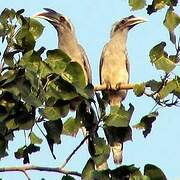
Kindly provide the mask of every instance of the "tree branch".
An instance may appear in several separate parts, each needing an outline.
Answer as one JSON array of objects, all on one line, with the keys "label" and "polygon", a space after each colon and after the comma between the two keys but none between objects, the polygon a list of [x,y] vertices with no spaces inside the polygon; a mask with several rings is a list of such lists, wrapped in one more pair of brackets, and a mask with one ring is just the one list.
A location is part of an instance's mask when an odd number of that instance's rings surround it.
[{"label": "tree branch", "polygon": [[[129,90],[127,89],[133,89],[133,88],[135,84],[133,83],[130,83],[126,84],[120,84],[119,87],[110,87],[114,90],[125,89]],[[100,85],[96,85],[94,88],[95,91],[99,91],[106,90],[107,89],[107,85],[106,84],[102,84]]]},{"label": "tree branch", "polygon": [[81,174],[79,172],[66,170],[67,169],[62,169],[57,167],[53,168],[49,167],[44,167],[40,166],[28,165],[30,166],[26,166],[12,167],[4,167],[0,168],[0,172],[5,172],[16,171],[23,172],[26,176],[28,179],[28,180],[30,179],[27,175],[26,171],[33,170],[37,171],[41,171],[54,172],[63,174],[67,174],[81,177]]},{"label": "tree branch", "polygon": [[73,151],[68,157],[60,168],[61,169],[63,169],[69,161],[71,158],[76,152],[84,143],[89,137],[89,135],[88,135],[85,137],[84,138],[80,143]]}]

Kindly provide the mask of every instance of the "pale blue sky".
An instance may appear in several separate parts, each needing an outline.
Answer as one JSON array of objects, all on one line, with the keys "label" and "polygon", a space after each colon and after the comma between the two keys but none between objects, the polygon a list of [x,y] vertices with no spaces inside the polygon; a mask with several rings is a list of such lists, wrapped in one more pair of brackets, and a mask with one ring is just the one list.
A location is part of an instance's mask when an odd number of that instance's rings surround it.
[{"label": "pale blue sky", "polygon": [[[6,0],[1,3],[0,12],[5,8],[13,8],[16,10],[23,8],[25,9],[25,15],[30,16],[40,11],[45,7],[51,8],[69,17],[74,25],[76,30],[76,34],[80,43],[85,49],[90,60],[93,72],[93,80],[94,84],[98,84],[98,71],[99,61],[103,46],[109,39],[111,25],[116,21],[132,14],[136,16],[143,16],[147,18],[148,22],[137,26],[129,32],[128,43],[128,48],[129,58],[131,62],[131,82],[141,82],[153,79],[158,79],[162,73],[154,69],[149,60],[149,51],[153,46],[162,41],[167,41],[167,50],[174,53],[172,44],[169,41],[167,29],[162,24],[165,14],[165,10],[155,13],[150,16],[146,15],[146,11],[142,10],[134,12],[130,10],[126,0],[75,0],[45,0],[32,0],[28,1],[22,0]],[[159,110],[160,115],[153,125],[152,132],[145,140],[141,131],[133,129],[133,142],[127,142],[124,146],[124,164],[134,164],[142,169],[146,163],[151,163],[160,167],[165,173],[169,180],[176,180],[180,179],[180,168],[179,164],[180,160],[180,144],[179,139],[180,135],[179,116],[179,108],[167,108]],[[31,156],[31,163],[35,165],[50,166],[56,166],[60,165],[82,139],[82,135],[78,135],[78,137],[73,139],[68,137],[62,137],[62,144],[55,148],[55,153],[57,156],[57,160],[53,161],[45,140],[42,146],[41,151]],[[144,97],[138,98],[130,91],[125,101],[126,107],[131,102],[135,107],[135,111],[132,118],[131,125],[135,124],[145,115],[149,113],[154,105],[154,103],[150,98]],[[52,49],[57,47],[56,31],[45,21],[41,21],[45,27],[43,35],[41,37],[37,47],[43,46],[48,49]],[[20,133],[14,142],[9,145],[9,157],[5,158],[1,161],[1,167],[8,166],[22,165],[22,160],[15,160],[12,150],[17,149],[20,145],[24,146],[23,133]],[[82,146],[76,155],[72,159],[66,167],[72,170],[76,170],[80,172],[84,166],[89,155],[87,151],[86,146]],[[33,180],[38,180],[42,177],[55,180],[61,178],[55,173],[29,172],[30,176]],[[26,179],[23,173],[0,173],[0,178],[7,180],[15,179],[22,180]],[[180,8],[175,9],[179,12]],[[179,72],[178,68],[175,72]],[[111,167],[115,167],[113,164]]]}]

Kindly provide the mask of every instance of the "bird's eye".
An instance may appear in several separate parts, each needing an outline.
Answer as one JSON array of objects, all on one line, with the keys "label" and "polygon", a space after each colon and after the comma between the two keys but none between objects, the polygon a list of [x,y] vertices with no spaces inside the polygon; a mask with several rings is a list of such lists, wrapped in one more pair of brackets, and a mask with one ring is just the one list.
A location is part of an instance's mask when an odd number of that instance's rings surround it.
[{"label": "bird's eye", "polygon": [[122,20],[121,23],[123,24],[127,21],[124,20]]},{"label": "bird's eye", "polygon": [[132,15],[128,17],[128,19],[135,18],[135,17],[136,16]]},{"label": "bird's eye", "polygon": [[66,21],[64,20],[66,19],[62,16],[60,16],[59,20],[62,22]]}]

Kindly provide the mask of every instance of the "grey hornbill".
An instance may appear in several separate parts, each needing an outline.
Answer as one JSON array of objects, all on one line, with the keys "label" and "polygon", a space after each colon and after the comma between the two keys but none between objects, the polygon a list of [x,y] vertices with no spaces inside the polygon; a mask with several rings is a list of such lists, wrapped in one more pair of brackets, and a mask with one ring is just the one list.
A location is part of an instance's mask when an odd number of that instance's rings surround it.
[{"label": "grey hornbill", "polygon": [[72,60],[72,61],[77,62],[80,64],[83,70],[85,77],[86,84],[91,83],[92,81],[92,77],[91,68],[86,54],[84,50],[80,44],[78,42],[75,33],[74,27],[70,20],[68,18],[61,14],[53,10],[48,8],[44,8],[45,12],[42,12],[38,13],[33,17],[38,17],[46,20],[51,24],[53,25],[57,32],[58,38],[58,48],[65,52]]},{"label": "grey hornbill", "polygon": [[[76,37],[74,27],[70,20],[68,18],[61,14],[53,10],[48,8],[44,8],[45,12],[40,12],[34,15],[35,18],[39,18],[47,20],[49,23],[53,25],[57,32],[58,40],[58,48],[62,50],[64,52],[71,58],[72,62],[76,62],[79,63],[84,73],[86,85],[90,83],[91,85],[92,81],[92,74],[90,65],[86,54],[84,50],[78,42],[77,38]],[[71,110],[75,110],[77,105],[82,101],[77,97],[70,102],[70,106]],[[88,114],[90,109],[89,106],[86,106],[86,110]],[[85,133],[85,130],[82,132]]]},{"label": "grey hornbill", "polygon": [[[106,89],[103,93],[107,95],[108,95],[108,101],[111,106],[121,106],[121,103],[125,98],[127,94],[127,90],[122,90],[118,89],[120,84],[122,83],[126,83],[126,85],[129,81],[129,62],[127,52],[126,43],[129,30],[139,23],[142,23],[146,21],[145,19],[140,17],[136,17],[132,15],[132,16],[127,17],[119,21],[114,24],[111,30],[111,34],[110,41],[105,45],[101,55],[100,66],[99,71],[100,69],[100,83],[102,84],[106,84]],[[116,163],[121,163],[122,161],[122,155],[123,143],[119,140],[114,140],[114,142],[112,138],[109,138],[109,143],[112,147],[113,156],[115,164]]]},{"label": "grey hornbill", "polygon": [[[57,32],[58,38],[58,48],[65,52],[72,60],[80,64],[83,70],[85,78],[86,85],[92,83],[92,74],[90,65],[88,59],[84,50],[78,42],[75,33],[74,27],[68,18],[61,14],[51,9],[45,8],[46,12],[41,12],[34,15],[34,17],[38,17],[46,20],[53,25]],[[87,104],[83,102],[82,101],[81,105],[77,111],[77,115],[79,110],[80,111],[84,113],[84,120],[82,120],[86,128],[87,129],[82,128],[84,136],[85,135],[87,135],[86,129],[88,133],[92,138],[97,136],[97,133],[95,132],[97,124],[96,122],[97,120],[93,109]],[[89,139],[88,144],[89,145],[89,149],[94,149],[90,147],[93,143],[93,139],[92,141],[90,137]],[[104,164],[98,167],[99,168],[106,168],[106,164]],[[93,155],[93,151],[89,150],[91,155]],[[76,98],[75,101],[77,100]],[[72,105],[71,103],[70,106]]]},{"label": "grey hornbill", "polygon": [[[80,44],[78,42],[75,34],[75,30],[73,25],[69,19],[63,15],[53,10],[48,8],[44,8],[45,12],[40,12],[34,15],[34,17],[36,17],[47,20],[49,23],[53,25],[57,32],[58,40],[58,48],[62,50],[64,52],[71,58],[72,62],[76,62],[79,63],[84,73],[86,86],[87,84],[92,84],[92,74],[90,65],[86,54],[84,50]],[[73,100],[72,100],[70,104],[70,108],[71,110],[75,110],[77,105],[80,103],[79,99],[78,97]]]}]

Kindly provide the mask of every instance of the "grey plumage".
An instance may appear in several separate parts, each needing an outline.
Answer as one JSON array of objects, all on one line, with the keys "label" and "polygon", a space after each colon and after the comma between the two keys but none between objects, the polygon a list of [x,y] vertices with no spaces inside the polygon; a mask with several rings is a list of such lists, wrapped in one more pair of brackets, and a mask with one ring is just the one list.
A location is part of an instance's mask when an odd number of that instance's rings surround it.
[{"label": "grey plumage", "polygon": [[65,52],[72,60],[72,61],[77,62],[80,64],[84,73],[86,84],[91,83],[92,83],[92,74],[90,65],[86,54],[84,50],[80,44],[79,46],[79,44],[76,37],[74,27],[70,20],[68,18],[61,14],[53,10],[48,8],[43,8],[47,11],[36,14],[35,17],[38,17],[46,20],[52,24],[55,28],[57,30],[58,38],[58,48]]},{"label": "grey plumage", "polygon": [[[127,84],[129,82],[130,68],[127,51],[126,44],[128,34],[129,30],[137,24],[144,22],[146,20],[143,18],[137,18],[133,16],[128,16],[130,17],[125,18],[120,21],[116,22],[113,26],[111,30],[111,36],[109,42],[105,45],[101,56],[100,63],[99,72],[100,70],[100,83],[102,84],[106,84],[107,90],[103,92],[107,94],[108,94],[108,101],[111,106],[121,106],[121,103],[125,98],[127,94],[127,90],[115,90],[119,85],[123,83]],[[111,146],[114,158],[114,162],[117,163],[121,163],[122,161],[122,156],[123,144],[121,141],[117,141],[111,140],[113,142],[108,142]]]}]

